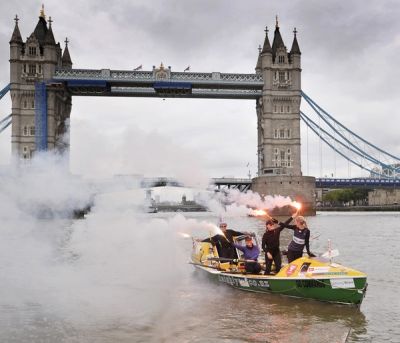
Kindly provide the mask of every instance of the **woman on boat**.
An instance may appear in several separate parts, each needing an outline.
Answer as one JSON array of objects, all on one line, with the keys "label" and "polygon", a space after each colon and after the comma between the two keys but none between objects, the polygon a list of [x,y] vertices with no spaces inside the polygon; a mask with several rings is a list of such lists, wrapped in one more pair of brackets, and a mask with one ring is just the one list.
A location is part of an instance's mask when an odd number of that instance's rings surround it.
[{"label": "woman on boat", "polygon": [[257,261],[260,253],[258,246],[253,244],[253,240],[250,236],[246,236],[245,239],[245,246],[235,243],[232,245],[244,253],[243,254],[242,258],[245,259],[245,271],[248,273],[255,274],[259,274],[261,270],[261,266],[260,265]]},{"label": "woman on boat", "polygon": [[307,227],[307,224],[303,216],[296,216],[295,214],[294,219],[295,225],[291,225],[286,222],[279,224],[287,228],[294,230],[293,238],[288,247],[287,255],[289,263],[303,256],[303,252],[305,246],[307,253],[311,258],[316,256],[310,252],[309,245],[310,231]]}]

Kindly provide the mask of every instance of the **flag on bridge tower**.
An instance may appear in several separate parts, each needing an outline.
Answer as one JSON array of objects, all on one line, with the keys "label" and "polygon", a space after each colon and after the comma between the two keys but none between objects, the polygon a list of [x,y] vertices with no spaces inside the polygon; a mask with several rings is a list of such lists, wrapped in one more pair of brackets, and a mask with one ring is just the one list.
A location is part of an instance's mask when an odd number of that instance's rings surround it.
[{"label": "flag on bridge tower", "polygon": [[135,70],[133,71],[137,71],[142,69],[142,64],[137,67],[133,69]]},{"label": "flag on bridge tower", "polygon": [[189,71],[190,71],[190,64],[188,67],[184,69],[184,72]]}]

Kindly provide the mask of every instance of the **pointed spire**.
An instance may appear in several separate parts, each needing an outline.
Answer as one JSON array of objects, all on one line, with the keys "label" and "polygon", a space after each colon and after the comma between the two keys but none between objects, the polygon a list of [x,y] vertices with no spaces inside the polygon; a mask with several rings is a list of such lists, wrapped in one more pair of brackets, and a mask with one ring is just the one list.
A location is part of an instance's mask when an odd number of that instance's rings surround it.
[{"label": "pointed spire", "polygon": [[65,47],[64,52],[62,58],[62,63],[63,67],[72,67],[72,63],[68,48],[68,44],[69,42],[67,37],[65,40]]},{"label": "pointed spire", "polygon": [[261,52],[262,53],[271,53],[272,51],[270,43],[268,37],[268,27],[265,28],[265,34],[266,32],[263,48]]},{"label": "pointed spire", "polygon": [[284,43],[279,30],[278,17],[277,15],[276,17],[276,26],[274,34],[273,44],[272,45],[272,50],[273,58],[275,58],[276,53],[277,49],[281,47],[285,47]]},{"label": "pointed spire", "polygon": [[260,44],[258,48],[259,53],[256,66],[255,68],[256,72],[261,72],[262,70],[262,59],[261,57],[262,49]]},{"label": "pointed spire", "polygon": [[277,14],[276,16],[276,28],[278,28],[279,29],[278,16]]},{"label": "pointed spire", "polygon": [[16,15],[14,19],[15,21],[15,25],[13,33],[11,39],[9,43],[23,43],[20,31],[18,25],[18,23],[19,19],[17,15]]},{"label": "pointed spire", "polygon": [[56,44],[53,33],[52,29],[52,25],[51,25],[53,21],[52,20],[50,16],[48,21],[49,23],[49,27],[47,32],[46,33],[44,41],[44,45],[54,45]]},{"label": "pointed spire", "polygon": [[33,33],[38,40],[40,45],[43,45],[44,43],[45,37],[48,30],[44,12],[44,7],[42,4],[42,9],[40,12],[39,20],[35,28]]},{"label": "pointed spire", "polygon": [[297,37],[297,31],[295,27],[293,33],[294,33],[294,37],[290,53],[291,55],[294,54],[299,54],[300,56],[301,52],[298,44]]},{"label": "pointed spire", "polygon": [[40,11],[39,18],[47,19],[46,18],[46,16],[44,10],[44,5],[43,3]]}]

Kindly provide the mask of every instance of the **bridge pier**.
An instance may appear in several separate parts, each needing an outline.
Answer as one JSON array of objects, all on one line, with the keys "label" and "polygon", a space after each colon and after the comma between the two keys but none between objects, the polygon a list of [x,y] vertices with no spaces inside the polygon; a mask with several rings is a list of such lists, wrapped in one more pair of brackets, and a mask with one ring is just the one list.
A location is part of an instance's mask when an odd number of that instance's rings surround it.
[{"label": "bridge pier", "polygon": [[[315,178],[306,176],[263,176],[257,177],[252,180],[251,190],[258,193],[263,196],[268,195],[279,195],[288,196],[302,204],[302,208],[301,213],[304,215],[316,215],[315,192]],[[294,212],[294,208],[284,208],[277,214],[284,215],[290,215]]]}]

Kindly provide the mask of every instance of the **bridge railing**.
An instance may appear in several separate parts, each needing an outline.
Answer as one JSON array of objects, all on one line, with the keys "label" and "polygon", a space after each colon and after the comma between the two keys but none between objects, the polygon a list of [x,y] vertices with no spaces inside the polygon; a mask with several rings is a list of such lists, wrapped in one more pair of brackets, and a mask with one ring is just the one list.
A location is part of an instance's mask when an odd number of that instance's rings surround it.
[{"label": "bridge railing", "polygon": [[263,82],[262,75],[258,74],[249,74],[221,73],[217,72],[209,73],[181,72],[170,72],[169,77],[162,79],[157,78],[155,71],[131,71],[117,70],[101,69],[97,70],[91,69],[61,69],[56,70],[54,78],[58,80],[81,79],[101,79],[109,81],[127,80],[144,81],[177,81],[200,82],[204,81],[214,83],[236,83],[253,85],[259,87],[263,87]]}]

